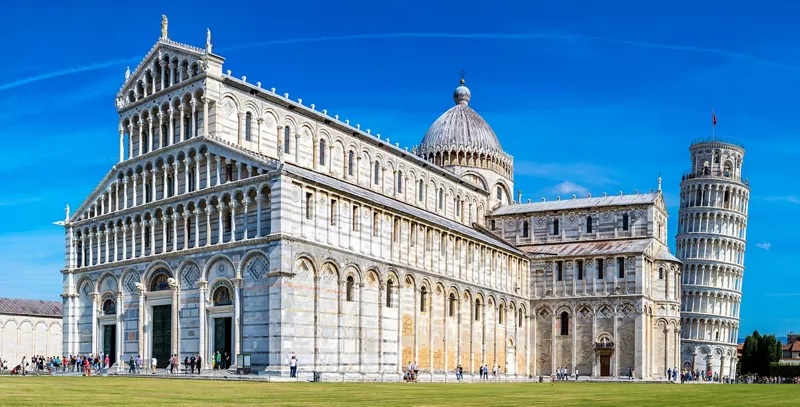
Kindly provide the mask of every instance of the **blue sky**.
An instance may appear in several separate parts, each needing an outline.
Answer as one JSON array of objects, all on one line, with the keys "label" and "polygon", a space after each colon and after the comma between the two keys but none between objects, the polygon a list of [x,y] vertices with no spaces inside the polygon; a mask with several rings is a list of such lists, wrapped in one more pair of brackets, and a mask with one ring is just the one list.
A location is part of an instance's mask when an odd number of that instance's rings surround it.
[{"label": "blue sky", "polygon": [[694,139],[711,136],[711,109],[717,111],[717,136],[736,139],[747,148],[743,169],[752,186],[741,330],[742,336],[754,329],[780,334],[800,329],[793,304],[800,294],[792,285],[800,255],[792,248],[790,223],[800,215],[800,190],[789,163],[799,162],[797,96],[800,85],[800,27],[795,22],[800,6],[788,2],[678,1],[665,8],[637,1],[483,2],[453,1],[311,2],[192,2],[192,6],[97,3],[82,8],[24,2],[0,16],[0,36],[5,57],[0,67],[0,133],[5,154],[0,169],[4,192],[0,197],[0,296],[59,300],[63,262],[63,231],[50,223],[63,218],[65,203],[77,207],[119,156],[114,97],[122,83],[126,66],[134,68],[159,37],[161,14],[168,14],[170,38],[202,47],[207,26],[212,29],[215,52],[227,58],[224,69],[317,106],[409,147],[417,144],[430,124],[452,104],[451,95],[463,68],[473,95],[471,104],[493,127],[507,151],[515,157],[516,187],[533,200],[586,193],[650,191],[660,170],[670,211],[670,236],[675,236],[680,175],[689,168],[688,146]]}]

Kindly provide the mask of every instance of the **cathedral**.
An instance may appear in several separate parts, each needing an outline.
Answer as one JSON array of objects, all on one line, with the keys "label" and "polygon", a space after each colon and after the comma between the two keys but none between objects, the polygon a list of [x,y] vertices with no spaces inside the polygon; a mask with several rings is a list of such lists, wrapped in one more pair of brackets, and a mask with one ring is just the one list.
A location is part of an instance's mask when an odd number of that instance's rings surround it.
[{"label": "cathedral", "polygon": [[559,368],[592,377],[664,378],[668,369],[680,365],[681,262],[667,250],[667,212],[661,190],[623,195],[575,197],[524,203],[514,197],[513,161],[488,123],[470,105],[473,96],[462,80],[453,93],[454,105],[433,122],[417,147],[409,149],[304,102],[223,70],[224,57],[213,53],[210,30],[204,48],[172,41],[164,17],[160,37],[136,69],[127,72],[116,99],[119,122],[119,162],[110,169],[75,212],[66,214],[63,282],[64,354],[106,353],[120,371],[130,356],[155,357],[162,368],[170,356],[202,355],[207,369],[211,353],[228,353],[232,366],[246,366],[268,375],[289,376],[289,358],[296,356],[301,371],[314,371],[337,380],[401,379],[407,365],[415,363],[423,378],[440,379],[460,365],[469,374],[485,365],[512,379],[553,374]]}]

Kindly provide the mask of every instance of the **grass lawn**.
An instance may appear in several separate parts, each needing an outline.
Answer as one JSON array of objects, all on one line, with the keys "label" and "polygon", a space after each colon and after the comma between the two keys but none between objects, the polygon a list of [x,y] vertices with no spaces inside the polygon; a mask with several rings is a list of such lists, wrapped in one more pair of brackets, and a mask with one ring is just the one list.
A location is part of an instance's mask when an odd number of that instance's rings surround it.
[{"label": "grass lawn", "polygon": [[578,406],[672,406],[798,406],[799,385],[689,385],[610,383],[507,384],[439,384],[409,383],[387,384],[355,383],[272,383],[171,379],[95,377],[16,377],[2,376],[0,380],[0,406],[128,405],[157,405],[207,407],[245,405],[326,406],[466,406],[471,405],[484,407],[545,405],[551,407]]}]

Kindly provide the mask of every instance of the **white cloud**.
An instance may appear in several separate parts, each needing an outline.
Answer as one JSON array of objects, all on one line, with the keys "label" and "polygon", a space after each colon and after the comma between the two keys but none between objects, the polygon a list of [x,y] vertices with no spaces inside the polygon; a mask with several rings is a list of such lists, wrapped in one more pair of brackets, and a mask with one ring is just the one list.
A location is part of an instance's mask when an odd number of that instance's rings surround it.
[{"label": "white cloud", "polygon": [[770,250],[771,246],[771,243],[769,242],[760,242],[755,245],[758,248],[765,250]]},{"label": "white cloud", "polygon": [[551,193],[561,195],[577,194],[580,197],[584,197],[588,195],[589,191],[587,188],[569,181],[565,181],[551,188]]}]

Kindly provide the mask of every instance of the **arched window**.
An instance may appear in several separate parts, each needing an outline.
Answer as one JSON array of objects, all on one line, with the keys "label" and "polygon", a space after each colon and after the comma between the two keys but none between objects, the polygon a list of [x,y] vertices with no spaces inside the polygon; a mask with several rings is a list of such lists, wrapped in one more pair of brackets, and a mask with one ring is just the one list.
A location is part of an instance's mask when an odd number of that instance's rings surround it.
[{"label": "arched window", "polygon": [[373,236],[378,237],[380,234],[380,217],[378,213],[374,211],[373,216]]},{"label": "arched window", "polygon": [[375,185],[379,185],[380,183],[380,162],[376,160],[374,163],[374,169],[373,181]]},{"label": "arched window", "polygon": [[418,201],[423,201],[424,197],[424,182],[423,180],[419,180],[418,191]]},{"label": "arched window", "polygon": [[352,209],[352,217],[351,221],[352,223],[352,231],[358,231],[359,229],[358,224],[359,226],[359,217],[358,219],[359,213],[359,206],[354,205]]},{"label": "arched window", "polygon": [[441,210],[445,209],[444,208],[444,189],[442,188],[439,189],[438,200],[438,208]]},{"label": "arched window", "polygon": [[475,306],[475,321],[480,321],[481,317],[482,310],[482,306],[480,300],[478,299],[476,299]]},{"label": "arched window", "polygon": [[521,310],[519,310],[518,315],[518,327],[522,327],[523,325],[523,311]]},{"label": "arched window", "polygon": [[106,315],[114,315],[116,312],[116,305],[114,300],[112,299],[106,299],[103,303],[102,308],[103,314]]},{"label": "arched window", "polygon": [[354,300],[353,292],[354,290],[354,280],[353,276],[348,276],[346,282],[346,301],[351,302],[355,301]]},{"label": "arched window", "polygon": [[354,175],[354,171],[355,161],[354,153],[351,149],[348,153],[348,157],[347,172],[349,176],[353,176]]},{"label": "arched window", "polygon": [[496,198],[501,201],[502,201],[503,197],[503,192],[502,187],[498,185],[496,188]]},{"label": "arched window", "polygon": [[560,232],[559,224],[559,220],[558,219],[554,219],[553,222],[553,227],[552,234],[554,235],[558,235]]},{"label": "arched window", "polygon": [[426,287],[423,286],[420,291],[420,312],[423,313],[427,312],[429,295]]},{"label": "arched window", "polygon": [[283,149],[285,154],[289,154],[290,152],[290,144],[291,140],[290,135],[290,129],[287,125],[284,128],[284,144]]},{"label": "arched window", "polygon": [[456,313],[457,305],[457,301],[456,297],[454,293],[451,293],[449,297],[449,316],[451,317],[455,317]]},{"label": "arched window", "polygon": [[626,212],[622,217],[622,228],[625,232],[626,231],[629,229],[629,216]]},{"label": "arched window", "polygon": [[394,283],[391,279],[387,281],[386,288],[386,306],[387,308],[391,308],[393,307],[393,303],[392,298],[393,300]]},{"label": "arched window", "polygon": [[319,161],[318,161],[320,166],[324,166],[325,164],[325,156],[326,142],[324,139],[320,139],[319,144]]},{"label": "arched window", "polygon": [[252,133],[252,115],[249,111],[245,115],[244,131],[245,135],[245,141],[251,141]]},{"label": "arched window", "polygon": [[659,280],[663,280],[664,278],[664,271],[663,267],[659,267],[658,272]]},{"label": "arched window", "polygon": [[225,286],[220,286],[214,291],[212,299],[213,299],[213,304],[216,306],[230,305],[232,304],[230,292],[229,288]]},{"label": "arched window", "polygon": [[593,221],[591,216],[587,216],[586,223],[586,233],[592,233],[592,221]]},{"label": "arched window", "polygon": [[397,171],[396,191],[399,195],[403,193],[403,172],[401,171]]},{"label": "arched window", "polygon": [[504,322],[505,314],[505,310],[503,306],[499,307],[498,323],[501,324],[505,323]]},{"label": "arched window", "polygon": [[528,221],[523,221],[522,230],[522,237],[528,237],[529,235],[529,225]]},{"label": "arched window", "polygon": [[[162,291],[170,289],[168,281],[168,275],[164,272],[160,272],[153,278],[150,287],[150,291]],[[150,239],[145,239],[148,240]]]},{"label": "arched window", "polygon": [[569,335],[569,317],[568,313],[565,311],[561,313],[560,318],[560,335]]},{"label": "arched window", "polygon": [[400,218],[395,218],[393,224],[393,242],[398,242],[400,238],[401,230]]},{"label": "arched window", "polygon": [[191,169],[188,173],[188,177],[189,179],[187,188],[188,192],[193,192],[195,189],[195,169]]}]

